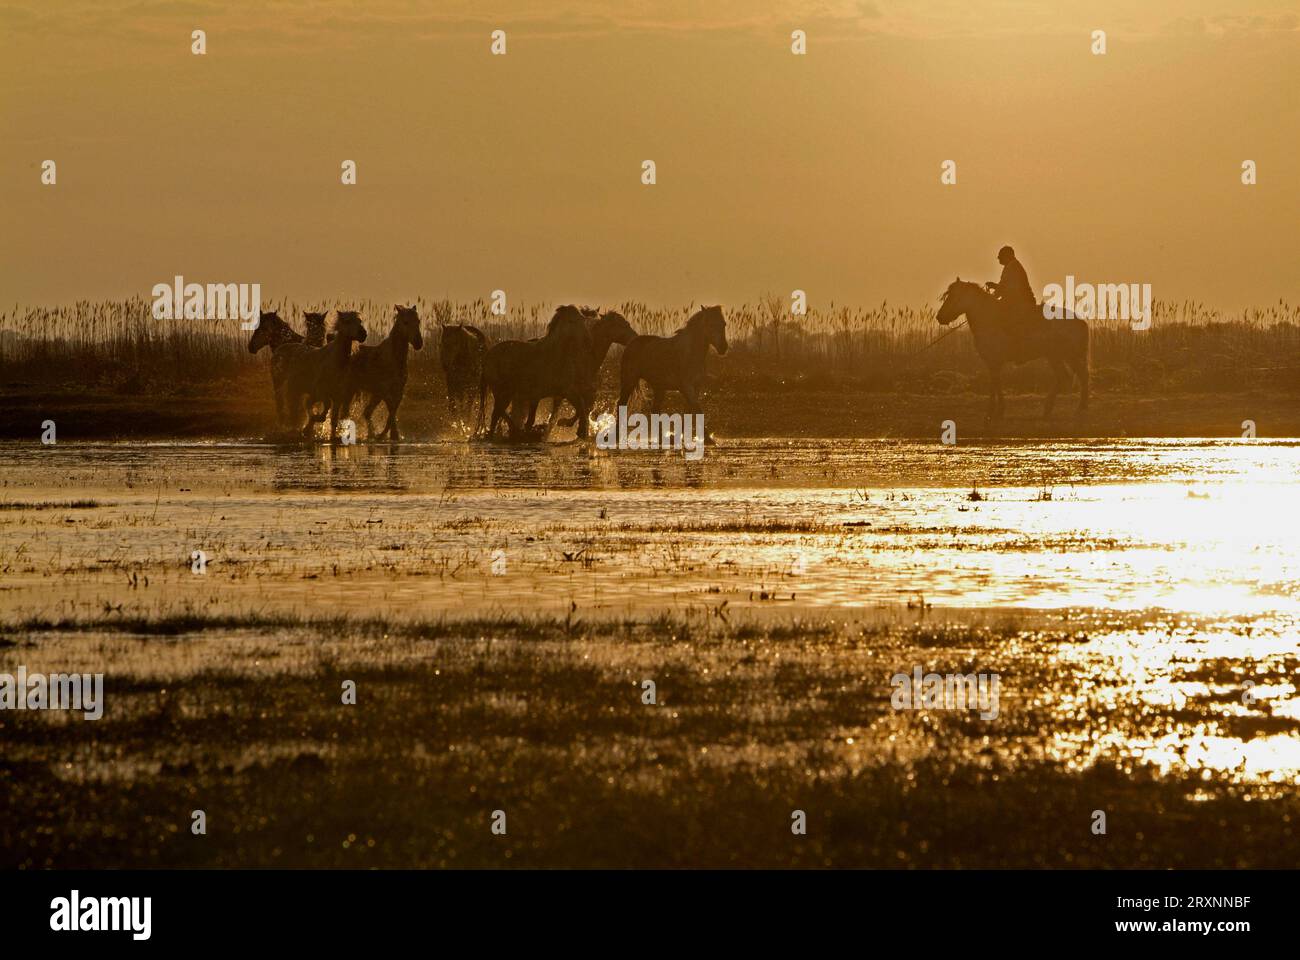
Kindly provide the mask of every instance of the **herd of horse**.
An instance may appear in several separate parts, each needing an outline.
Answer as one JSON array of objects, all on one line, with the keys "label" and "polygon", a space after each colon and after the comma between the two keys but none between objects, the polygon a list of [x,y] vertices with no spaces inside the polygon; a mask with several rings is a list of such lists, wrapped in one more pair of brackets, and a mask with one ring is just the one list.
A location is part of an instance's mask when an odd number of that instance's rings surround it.
[{"label": "herd of horse", "polygon": [[[565,304],[556,310],[542,336],[529,340],[506,339],[493,344],[482,330],[467,324],[441,325],[440,354],[451,416],[471,412],[477,385],[478,417],[473,433],[493,438],[504,421],[511,440],[545,438],[556,425],[576,425],[578,438],[587,439],[600,371],[614,343],[622,346],[618,407],[625,407],[642,384],[646,385],[652,413],[659,413],[668,391],[680,392],[689,413],[703,413],[700,396],[709,348],[723,355],[729,350],[721,306],[702,307],[672,336],[638,335],[621,313]],[[368,438],[399,441],[398,413],[406,388],[409,350],[424,347],[420,319],[415,307],[398,305],[387,337],[376,345],[367,344],[368,333],[357,311],[339,310],[331,331],[326,331],[326,313],[304,313],[305,337],[273,312],[263,312],[247,347],[251,353],[270,348],[272,384],[280,428],[309,438],[328,416],[331,443],[337,441],[339,424],[350,416],[353,402],[361,397]],[[1066,374],[1073,374],[1079,386],[1081,412],[1089,402],[1090,331],[1085,320],[1071,316],[1057,320],[1011,315],[1010,308],[975,283],[955,280],[943,295],[935,318],[945,327],[964,315],[990,377],[987,423],[997,421],[1004,407],[1000,374],[1006,364],[1046,358],[1054,374],[1043,413],[1049,415]],[[535,423],[540,402],[551,400],[549,421],[540,430]],[[377,434],[371,419],[380,402],[387,408],[386,424]],[[559,419],[565,402],[573,408],[573,417]],[[487,394],[493,397],[489,416]]]},{"label": "herd of horse", "polygon": [[[720,306],[701,307],[673,336],[638,335],[621,313],[565,304],[556,310],[542,336],[529,340],[502,340],[491,345],[485,332],[465,323],[441,326],[440,355],[452,417],[471,408],[475,384],[478,392],[478,419],[473,433],[493,437],[504,420],[511,440],[537,438],[536,416],[541,400],[551,400],[550,418],[540,433],[543,439],[557,423],[576,426],[579,439],[587,438],[601,368],[613,344],[622,344],[619,406],[625,406],[644,382],[655,413],[669,391],[679,391],[691,413],[703,413],[700,396],[710,346],[722,355],[728,350],[723,312]],[[377,344],[367,344],[368,334],[357,311],[338,310],[332,330],[325,332],[325,314],[305,313],[306,336],[297,332],[275,312],[263,312],[247,347],[251,354],[268,347],[271,353],[271,375],[279,428],[309,438],[328,417],[331,443],[338,439],[339,424],[350,416],[354,400],[364,399],[363,415],[369,439],[401,440],[398,413],[407,383],[409,350],[424,347],[417,308],[397,305],[388,336]],[[377,433],[371,417],[382,402],[388,418]],[[575,413],[565,421],[558,417],[566,401]],[[491,416],[486,418],[488,393],[492,396]]]}]

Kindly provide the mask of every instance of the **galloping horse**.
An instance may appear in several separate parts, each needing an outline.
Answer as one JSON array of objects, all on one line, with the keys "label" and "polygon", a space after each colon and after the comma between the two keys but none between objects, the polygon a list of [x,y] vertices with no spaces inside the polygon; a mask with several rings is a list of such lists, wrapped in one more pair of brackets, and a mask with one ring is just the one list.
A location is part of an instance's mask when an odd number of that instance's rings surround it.
[{"label": "galloping horse", "polygon": [[977,350],[990,372],[990,398],[986,422],[992,422],[1003,413],[1004,401],[1001,384],[1001,367],[1008,362],[1019,364],[1040,358],[1049,360],[1054,376],[1045,403],[1044,416],[1050,415],[1067,367],[1078,378],[1080,392],[1079,411],[1087,409],[1089,398],[1089,374],[1090,338],[1088,325],[1084,320],[1070,315],[1062,319],[1045,319],[1035,312],[1028,322],[1012,316],[1010,308],[975,283],[957,279],[947,288],[936,316],[939,323],[946,326],[965,313]]},{"label": "galloping horse", "polygon": [[721,356],[728,350],[722,307],[716,305],[702,308],[689,318],[686,324],[670,337],[643,335],[635,337],[625,346],[621,367],[621,389],[617,407],[625,407],[643,379],[648,384],[652,413],[658,413],[664,394],[669,390],[678,390],[686,400],[687,412],[704,414],[697,392],[704,380],[706,358],[711,344]]},{"label": "galloping horse", "polygon": [[582,311],[575,304],[557,307],[543,337],[528,341],[506,340],[494,345],[484,353],[479,386],[479,413],[475,434],[481,432],[484,423],[487,391],[493,393],[493,407],[486,434],[492,437],[500,420],[507,420],[511,439],[520,439],[526,435],[520,424],[526,412],[534,411],[538,401],[549,396],[568,399],[578,413],[578,437],[585,440],[588,435],[588,418],[593,397],[585,385],[585,371],[590,365],[591,340]]},{"label": "galloping horse", "polygon": [[341,406],[345,416],[349,414],[353,396],[359,393],[368,395],[364,413],[368,439],[376,436],[371,418],[378,404],[384,402],[387,412],[385,426],[378,436],[395,442],[401,439],[397,418],[408,376],[408,347],[421,350],[423,341],[417,309],[412,306],[395,305],[395,316],[389,335],[376,346],[359,346],[352,357],[348,368],[345,397]]},{"label": "galloping horse", "polygon": [[476,327],[465,324],[444,324],[441,329],[439,356],[446,383],[449,412],[454,419],[457,415],[457,401],[468,411],[472,411],[473,391],[478,382],[482,368],[483,356],[487,349],[487,336]]},{"label": "galloping horse", "polygon": [[[611,347],[615,344],[626,346],[638,335],[623,315],[613,310],[606,312],[583,310],[584,319],[591,342],[587,360],[587,369],[582,371],[586,379],[585,387],[594,398],[600,369]],[[576,422],[577,414],[570,418],[559,419],[559,412],[565,398],[557,396],[552,399],[550,418],[546,426],[544,435],[548,436],[555,425],[571,426]],[[536,412],[535,406],[529,412],[524,429],[531,430]]]},{"label": "galloping horse", "polygon": [[288,344],[303,344],[305,339],[280,318],[277,312],[261,311],[259,323],[248,343],[249,352],[255,354],[264,347],[270,347],[272,356],[271,367],[272,386],[277,410],[277,422],[281,427],[288,421],[289,415],[283,401],[282,390],[287,373],[288,362],[292,351],[282,351],[281,347]]}]

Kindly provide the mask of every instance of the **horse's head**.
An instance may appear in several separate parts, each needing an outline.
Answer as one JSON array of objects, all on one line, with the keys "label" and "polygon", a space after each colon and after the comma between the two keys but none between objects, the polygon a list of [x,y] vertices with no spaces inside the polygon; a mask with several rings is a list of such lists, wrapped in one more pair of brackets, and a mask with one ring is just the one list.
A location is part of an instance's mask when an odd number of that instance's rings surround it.
[{"label": "horse's head", "polygon": [[306,332],[306,341],[308,345],[318,347],[326,343],[326,324],[327,312],[304,312],[304,324]]},{"label": "horse's head", "polygon": [[979,296],[984,293],[976,282],[962,281],[957,277],[940,298],[942,302],[936,316],[939,324],[947,326],[967,311],[972,304],[974,296]]},{"label": "horse's head", "polygon": [[454,366],[471,360],[484,351],[486,345],[481,332],[474,327],[463,324],[444,324],[441,331],[440,342],[440,355],[446,364]]},{"label": "horse's head", "polygon": [[357,311],[345,311],[339,310],[337,314],[335,325],[335,339],[358,343],[365,342],[367,333]]},{"label": "horse's head", "polygon": [[715,305],[702,308],[687,321],[687,329],[699,331],[706,344],[712,345],[721,356],[727,352],[729,346],[726,337],[724,316],[720,305]]},{"label": "horse's head", "polygon": [[564,305],[557,308],[547,327],[546,338],[558,339],[566,341],[582,342],[588,338],[588,333],[586,323],[587,318],[582,309],[574,305]]},{"label": "horse's head", "polygon": [[289,342],[302,342],[303,337],[291,329],[278,315],[275,311],[262,311],[259,318],[259,322],[250,339],[248,347],[250,353],[254,353],[266,346],[273,348],[281,344]]},{"label": "horse's head", "polygon": [[417,350],[422,349],[423,341],[418,314],[416,307],[395,305],[395,317],[392,330],[394,334],[399,334]]},{"label": "horse's head", "polygon": [[637,336],[636,332],[622,314],[616,311],[610,311],[600,315],[595,325],[607,336],[610,343],[616,343],[626,345]]}]

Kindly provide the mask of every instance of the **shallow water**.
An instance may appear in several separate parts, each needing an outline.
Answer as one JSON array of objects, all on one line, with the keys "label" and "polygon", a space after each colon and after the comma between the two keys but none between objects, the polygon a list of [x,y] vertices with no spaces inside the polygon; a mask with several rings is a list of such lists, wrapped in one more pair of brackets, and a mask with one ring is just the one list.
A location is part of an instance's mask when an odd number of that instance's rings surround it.
[{"label": "shallow water", "polygon": [[[1300,472],[1300,446],[1295,443],[1154,441],[957,446],[887,441],[729,441],[693,464],[670,452],[596,451],[575,445],[521,448],[459,443],[328,450],[222,445],[61,444],[4,446],[0,499],[17,503],[95,499],[97,508],[0,511],[0,608],[10,615],[45,611],[59,601],[138,603],[168,593],[162,603],[231,601],[311,610],[327,589],[331,608],[418,615],[473,607],[533,611],[579,605],[622,613],[702,603],[790,610],[935,609],[1160,609],[1204,615],[1294,615],[1300,598],[1300,550],[1291,487]],[[194,549],[210,558],[205,577],[189,573]],[[124,572],[137,573],[137,584],[126,589]]]},{"label": "shallow water", "polygon": [[[1300,548],[1293,492],[1300,465],[1300,442],[1153,441],[995,444],[951,447],[895,441],[725,441],[694,464],[673,453],[603,452],[572,444],[529,448],[456,443],[328,450],[245,445],[13,444],[0,447],[0,612],[9,622],[175,614],[340,614],[402,618],[551,614],[591,618],[693,613],[716,619],[818,617],[914,625],[961,623],[995,631],[968,652],[972,666],[1007,676],[1006,724],[1031,706],[1053,718],[1013,747],[1076,770],[1118,753],[1161,771],[1204,771],[1261,785],[1300,782]],[[888,670],[926,666],[924,646]],[[69,652],[101,642],[93,635],[67,639]],[[207,554],[206,573],[191,572],[194,550]],[[1069,718],[1110,715],[1099,727]]]}]

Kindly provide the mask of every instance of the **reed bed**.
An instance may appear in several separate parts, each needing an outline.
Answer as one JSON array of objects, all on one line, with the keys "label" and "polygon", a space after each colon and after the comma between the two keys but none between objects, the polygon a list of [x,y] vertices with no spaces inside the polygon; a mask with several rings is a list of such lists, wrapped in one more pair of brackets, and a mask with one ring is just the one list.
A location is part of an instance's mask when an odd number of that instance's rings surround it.
[{"label": "reed bed", "polygon": [[[962,392],[983,380],[983,368],[964,330],[943,338],[931,306],[832,306],[797,317],[789,315],[785,298],[767,296],[727,309],[728,335],[733,348],[726,361],[713,366],[715,378],[771,389],[852,387],[930,393]],[[182,393],[226,381],[243,380],[267,361],[246,351],[248,335],[235,320],[155,320],[146,298],[109,302],[82,301],[59,307],[14,306],[0,315],[0,375],[8,386],[109,388],[125,394]],[[1246,386],[1295,386],[1300,368],[1300,307],[1282,302],[1228,316],[1196,301],[1156,302],[1150,330],[1138,332],[1119,321],[1093,321],[1092,364],[1099,386],[1144,392],[1233,390]],[[442,323],[472,323],[496,339],[539,336],[553,308],[542,302],[513,308],[505,318],[493,315],[486,299],[466,303],[420,298],[415,303],[429,333]],[[300,329],[304,310],[357,308],[376,339],[386,334],[393,310],[390,303],[369,300],[360,302],[265,303]],[[639,332],[664,335],[678,329],[698,304],[663,307],[627,302],[602,306],[620,310]],[[436,336],[429,337],[429,347],[412,358],[415,381],[439,380]],[[1037,364],[1011,374],[1011,383],[1044,377]]]}]

